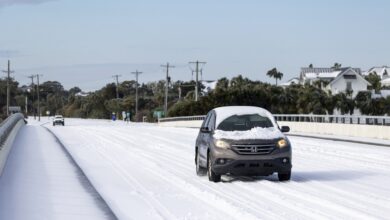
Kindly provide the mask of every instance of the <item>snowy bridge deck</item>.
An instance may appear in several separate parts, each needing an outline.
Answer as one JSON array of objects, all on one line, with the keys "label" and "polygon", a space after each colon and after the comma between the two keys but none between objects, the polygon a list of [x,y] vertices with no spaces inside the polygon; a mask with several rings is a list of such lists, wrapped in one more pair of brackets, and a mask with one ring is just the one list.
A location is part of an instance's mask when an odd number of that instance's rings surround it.
[{"label": "snowy bridge deck", "polygon": [[179,128],[163,128],[151,125],[130,124],[95,120],[66,120],[66,127],[53,127],[49,124],[45,125],[55,134],[64,146],[66,151],[44,127],[32,123],[21,130],[11,152],[4,172],[0,179],[0,219],[111,219],[116,217],[120,219],[341,219],[345,218],[358,219],[388,219],[390,215],[390,148],[353,143],[314,139],[302,137],[290,137],[293,147],[293,176],[290,182],[278,182],[276,176],[249,178],[225,176],[222,183],[211,183],[204,177],[199,177],[195,174],[193,145],[197,133],[197,129]]}]

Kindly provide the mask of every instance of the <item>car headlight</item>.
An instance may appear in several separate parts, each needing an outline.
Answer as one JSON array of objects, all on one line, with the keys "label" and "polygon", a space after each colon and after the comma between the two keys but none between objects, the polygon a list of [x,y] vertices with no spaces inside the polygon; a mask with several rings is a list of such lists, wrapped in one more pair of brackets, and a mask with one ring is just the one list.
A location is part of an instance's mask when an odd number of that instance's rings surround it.
[{"label": "car headlight", "polygon": [[277,146],[280,148],[283,148],[287,146],[288,144],[286,140],[284,139],[282,139],[277,142]]},{"label": "car headlight", "polygon": [[221,140],[215,140],[215,146],[219,148],[225,149],[229,149],[230,148],[230,144],[228,142]]}]

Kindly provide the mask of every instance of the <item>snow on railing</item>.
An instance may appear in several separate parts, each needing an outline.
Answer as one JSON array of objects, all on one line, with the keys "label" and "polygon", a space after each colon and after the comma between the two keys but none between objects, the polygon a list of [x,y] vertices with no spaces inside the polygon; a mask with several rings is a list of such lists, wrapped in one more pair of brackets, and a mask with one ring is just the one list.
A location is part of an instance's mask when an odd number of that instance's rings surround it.
[{"label": "snow on railing", "polygon": [[[390,116],[366,116],[360,115],[362,116],[350,115],[322,115],[300,114],[274,114],[274,116],[277,121],[298,122],[328,123],[349,124],[376,125],[390,126]],[[185,121],[201,121],[205,119],[206,115],[199,115],[197,116],[186,116],[165,118],[161,118],[157,121],[160,123],[166,122]]]},{"label": "snow on railing", "polygon": [[9,135],[14,127],[19,121],[24,119],[23,114],[19,113],[18,114],[14,114],[9,117],[0,124],[0,153],[1,151],[3,146]]},{"label": "snow on railing", "polygon": [[325,123],[349,124],[374,125],[390,126],[390,116],[370,116],[358,115],[360,116],[354,115],[315,115],[293,114],[274,114],[274,116],[277,121],[294,122],[302,122]]},{"label": "snow on railing", "polygon": [[206,115],[200,115],[196,116],[185,116],[175,117],[163,118],[159,118],[158,121],[159,123],[166,122],[183,121],[203,121],[205,119]]},{"label": "snow on railing", "polygon": [[23,114],[19,113],[15,114],[13,114],[5,120],[0,124],[0,177],[4,166],[9,152],[14,139],[20,127],[23,122],[24,118]]}]

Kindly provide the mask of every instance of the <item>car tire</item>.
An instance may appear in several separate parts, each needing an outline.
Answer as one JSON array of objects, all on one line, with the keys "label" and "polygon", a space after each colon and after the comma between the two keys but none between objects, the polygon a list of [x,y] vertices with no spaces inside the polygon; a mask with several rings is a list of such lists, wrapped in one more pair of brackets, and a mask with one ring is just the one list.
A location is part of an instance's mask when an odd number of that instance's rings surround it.
[{"label": "car tire", "polygon": [[202,176],[206,175],[207,171],[207,169],[203,167],[201,167],[200,162],[200,157],[199,152],[200,151],[196,150],[196,156],[195,160],[196,168],[196,173],[198,176]]},{"label": "car tire", "polygon": [[216,174],[212,169],[212,163],[211,165],[212,160],[211,155],[212,154],[208,153],[207,162],[207,172],[209,180],[209,181],[216,182],[220,182],[221,180],[221,175]]},{"label": "car tire", "polygon": [[55,126],[55,123],[53,123],[53,126]]},{"label": "car tire", "polygon": [[289,181],[291,178],[291,170],[286,173],[278,173],[278,177],[279,181]]}]

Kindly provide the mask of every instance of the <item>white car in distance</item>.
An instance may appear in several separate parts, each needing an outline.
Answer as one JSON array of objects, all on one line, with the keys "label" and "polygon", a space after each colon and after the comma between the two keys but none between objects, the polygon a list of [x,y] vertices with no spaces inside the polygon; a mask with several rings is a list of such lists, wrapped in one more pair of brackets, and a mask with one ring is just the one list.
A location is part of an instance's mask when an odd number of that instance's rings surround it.
[{"label": "white car in distance", "polygon": [[62,115],[55,115],[53,121],[53,126],[58,125],[60,125],[64,126],[64,119]]}]

